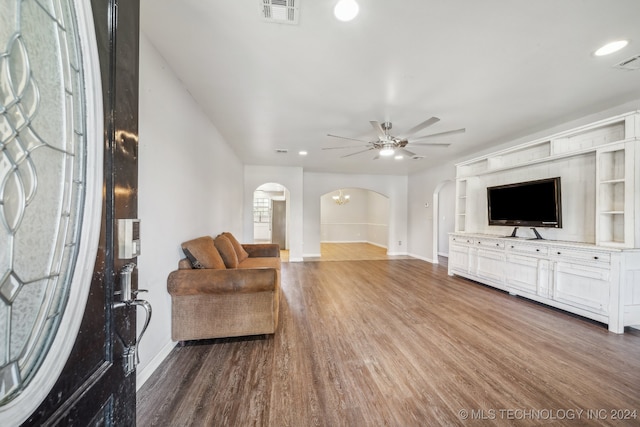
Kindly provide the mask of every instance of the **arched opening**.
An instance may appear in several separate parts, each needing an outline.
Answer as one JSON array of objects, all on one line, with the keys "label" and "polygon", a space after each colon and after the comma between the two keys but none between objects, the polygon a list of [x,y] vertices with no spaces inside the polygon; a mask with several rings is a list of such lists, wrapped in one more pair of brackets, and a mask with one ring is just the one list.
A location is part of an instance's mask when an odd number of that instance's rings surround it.
[{"label": "arched opening", "polygon": [[455,182],[448,180],[438,184],[434,192],[433,197],[433,259],[435,263],[441,263],[447,265],[449,251],[448,234],[454,231],[455,227]]},{"label": "arched opening", "polygon": [[387,257],[390,203],[389,198],[376,192],[360,188],[343,188],[321,195],[320,228],[321,260],[383,259]]},{"label": "arched opening", "polygon": [[289,203],[290,195],[288,189],[282,185],[277,183],[266,183],[261,185],[254,191],[253,202],[253,229],[254,243],[275,243],[280,245],[283,261],[288,261],[289,236],[288,227],[290,215]]}]

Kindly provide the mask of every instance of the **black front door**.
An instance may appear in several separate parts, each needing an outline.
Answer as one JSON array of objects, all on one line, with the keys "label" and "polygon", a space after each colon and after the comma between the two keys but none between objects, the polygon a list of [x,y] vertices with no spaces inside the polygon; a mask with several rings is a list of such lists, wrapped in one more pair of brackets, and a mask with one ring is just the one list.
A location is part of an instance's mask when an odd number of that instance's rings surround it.
[{"label": "black front door", "polygon": [[[139,4],[139,0],[91,0],[100,61],[104,113],[104,166],[103,207],[100,240],[89,296],[82,324],[71,354],[61,375],[46,399],[23,425],[50,425],[73,426],[101,425],[128,426],[135,425],[135,366],[130,363],[134,358],[127,356],[135,343],[136,315],[134,307],[115,304],[119,299],[115,294],[120,290],[120,272],[125,264],[135,262],[136,258],[120,260],[117,248],[117,219],[137,217],[138,91]],[[133,275],[133,289],[137,288],[135,269]]]}]

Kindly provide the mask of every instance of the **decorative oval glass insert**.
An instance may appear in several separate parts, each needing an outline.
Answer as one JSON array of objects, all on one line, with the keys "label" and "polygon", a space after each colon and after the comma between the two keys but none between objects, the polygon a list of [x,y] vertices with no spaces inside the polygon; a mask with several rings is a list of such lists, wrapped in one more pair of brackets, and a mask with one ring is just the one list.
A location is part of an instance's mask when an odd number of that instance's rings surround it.
[{"label": "decorative oval glass insert", "polygon": [[77,258],[85,198],[87,150],[83,69],[75,10],[72,0],[3,0],[0,10],[0,405],[6,404],[20,394],[34,377],[55,337],[66,306]]}]

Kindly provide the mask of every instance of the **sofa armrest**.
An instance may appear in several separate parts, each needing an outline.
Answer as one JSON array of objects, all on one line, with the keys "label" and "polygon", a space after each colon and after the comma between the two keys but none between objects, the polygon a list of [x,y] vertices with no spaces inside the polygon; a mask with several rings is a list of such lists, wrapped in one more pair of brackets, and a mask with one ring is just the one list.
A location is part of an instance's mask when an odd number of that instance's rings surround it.
[{"label": "sofa armrest", "polygon": [[261,257],[280,257],[280,249],[278,244],[242,244],[243,248],[248,252],[250,258]]},{"label": "sofa armrest", "polygon": [[229,269],[225,270],[207,269],[177,270],[170,273],[168,278],[167,285],[168,292],[173,296],[208,294],[241,293],[267,292],[277,290],[277,271],[273,268],[259,268],[255,269]]}]

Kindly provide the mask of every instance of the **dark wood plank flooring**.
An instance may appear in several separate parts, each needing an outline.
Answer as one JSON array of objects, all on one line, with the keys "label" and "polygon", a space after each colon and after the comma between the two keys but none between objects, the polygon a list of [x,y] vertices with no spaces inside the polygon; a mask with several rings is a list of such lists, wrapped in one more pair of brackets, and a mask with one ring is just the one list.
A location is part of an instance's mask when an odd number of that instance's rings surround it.
[{"label": "dark wood plank flooring", "polygon": [[[640,425],[640,332],[633,329],[622,335],[612,334],[602,325],[465,280],[447,276],[446,268],[418,260],[283,263],[280,323],[276,336],[202,341],[176,347],[138,393],[138,426],[383,426],[472,425]],[[615,415],[627,416],[627,420],[614,420]]]}]

